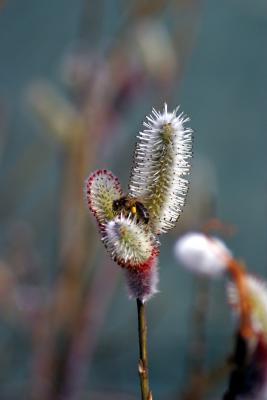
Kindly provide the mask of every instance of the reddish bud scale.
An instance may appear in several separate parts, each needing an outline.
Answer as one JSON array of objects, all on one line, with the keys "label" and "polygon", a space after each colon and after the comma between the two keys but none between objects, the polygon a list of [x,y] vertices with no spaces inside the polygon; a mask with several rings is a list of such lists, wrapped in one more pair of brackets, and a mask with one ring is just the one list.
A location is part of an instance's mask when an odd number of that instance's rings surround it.
[{"label": "reddish bud scale", "polygon": [[158,278],[157,263],[157,258],[155,254],[149,258],[146,262],[138,266],[138,268],[132,267],[125,270],[126,277],[126,281],[128,288],[130,298],[139,298],[143,302],[149,300],[157,291]]},{"label": "reddish bud scale", "polygon": [[132,262],[125,263],[127,264],[121,263],[120,264],[117,260],[113,260],[115,261],[123,268],[124,268],[130,271],[139,272],[145,272],[150,270],[153,263],[155,259],[159,254],[159,250],[155,247],[152,251],[152,253],[150,257],[143,263],[135,264],[130,263]]},{"label": "reddish bud scale", "polygon": [[155,259],[159,254],[159,249],[155,247],[152,251],[152,253],[150,257],[143,263],[134,265],[128,264],[126,268],[130,270],[135,270],[136,272],[141,271],[145,272],[150,270],[151,266]]},{"label": "reddish bud scale", "polygon": [[[155,247],[152,251],[151,256],[143,263],[134,264],[130,261],[126,262],[115,256],[111,258],[122,268],[131,271],[140,272],[149,271],[151,267],[151,265],[155,259],[159,254],[159,249]],[[103,225],[100,228],[100,229],[101,236],[104,230]],[[107,248],[106,244],[103,245]]]}]

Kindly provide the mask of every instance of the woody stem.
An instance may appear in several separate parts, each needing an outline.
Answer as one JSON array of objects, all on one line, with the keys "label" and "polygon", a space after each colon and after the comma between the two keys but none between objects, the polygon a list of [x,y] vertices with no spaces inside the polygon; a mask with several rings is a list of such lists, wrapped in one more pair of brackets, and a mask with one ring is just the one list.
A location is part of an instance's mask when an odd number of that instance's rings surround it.
[{"label": "woody stem", "polygon": [[139,299],[137,299],[138,324],[139,344],[139,360],[138,369],[140,381],[141,395],[142,400],[152,400],[152,394],[149,389],[148,368],[147,345],[147,329],[145,313],[145,307],[143,302]]}]

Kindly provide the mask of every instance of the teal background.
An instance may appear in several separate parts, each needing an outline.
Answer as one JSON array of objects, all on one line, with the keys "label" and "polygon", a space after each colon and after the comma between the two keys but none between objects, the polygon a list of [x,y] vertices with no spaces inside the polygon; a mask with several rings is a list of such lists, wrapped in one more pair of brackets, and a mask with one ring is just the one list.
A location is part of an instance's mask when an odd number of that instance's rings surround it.
[{"label": "teal background", "polygon": [[[135,137],[144,118],[150,111],[152,106],[160,107],[167,98],[171,109],[179,105],[192,118],[190,123],[195,132],[192,178],[196,191],[190,190],[186,211],[179,221],[183,230],[186,225],[185,215],[190,214],[190,204],[199,201],[196,193],[204,173],[202,191],[215,195],[217,215],[221,220],[233,225],[236,230],[235,236],[225,239],[235,255],[245,261],[249,269],[258,275],[266,277],[266,253],[267,234],[266,223],[267,73],[267,6],[264,0],[212,0],[184,3],[173,14],[172,1],[156,17],[172,36],[178,24],[180,32],[175,46],[181,67],[180,72],[174,77],[168,94],[147,79],[139,99],[125,106],[119,114],[120,124],[116,134],[107,147],[87,170],[108,167],[119,177],[126,189]],[[82,37],[86,47],[105,59],[110,48],[132,27],[127,18],[134,3],[116,0],[89,2],[89,15],[85,16],[85,2],[81,0],[71,1],[6,0],[0,10],[0,104],[5,116],[0,124],[1,141],[0,172],[1,197],[0,202],[1,229],[0,238],[0,258],[5,261],[10,242],[10,233],[14,224],[21,223],[31,231],[33,251],[38,254],[38,279],[48,292],[59,275],[58,253],[60,200],[64,167],[64,152],[59,141],[50,135],[27,104],[27,87],[36,79],[48,80],[69,99],[69,94],[62,79],[62,60],[75,43]],[[151,387],[155,398],[170,399],[181,398],[180,391],[187,387],[189,370],[188,363],[188,349],[193,336],[191,318],[195,278],[178,266],[173,254],[173,246],[179,232],[179,228],[162,238],[160,261],[160,292],[147,306]],[[100,247],[93,268],[113,268],[119,281],[108,303],[104,320],[99,330],[90,365],[84,370],[85,378],[80,398],[97,400],[112,397],[112,393],[124,393],[131,399],[139,398],[139,390],[136,370],[137,350],[136,310],[134,302],[127,300],[121,272],[115,265],[109,263],[107,256]],[[29,399],[32,382],[32,342],[26,325],[15,315],[6,315],[5,307],[1,307],[0,324],[0,399]],[[235,323],[226,304],[223,279],[211,283],[211,295],[207,310],[205,367],[210,368],[221,363],[230,353]],[[206,398],[219,398],[226,381],[221,381]],[[203,173],[200,160],[206,160],[209,164]],[[97,317],[97,311],[89,323],[93,326]]]}]

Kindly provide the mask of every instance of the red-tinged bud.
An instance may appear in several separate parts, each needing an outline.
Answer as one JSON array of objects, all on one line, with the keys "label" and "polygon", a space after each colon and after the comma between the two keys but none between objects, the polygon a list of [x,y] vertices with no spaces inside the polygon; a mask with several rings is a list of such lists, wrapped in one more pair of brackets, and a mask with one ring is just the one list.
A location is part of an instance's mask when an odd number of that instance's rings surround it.
[{"label": "red-tinged bud", "polygon": [[85,186],[86,197],[89,208],[96,218],[99,224],[102,224],[112,219],[114,216],[112,205],[113,205],[113,201],[121,197],[122,193],[119,181],[112,173],[112,172],[104,169],[100,169],[95,171],[87,178]]}]

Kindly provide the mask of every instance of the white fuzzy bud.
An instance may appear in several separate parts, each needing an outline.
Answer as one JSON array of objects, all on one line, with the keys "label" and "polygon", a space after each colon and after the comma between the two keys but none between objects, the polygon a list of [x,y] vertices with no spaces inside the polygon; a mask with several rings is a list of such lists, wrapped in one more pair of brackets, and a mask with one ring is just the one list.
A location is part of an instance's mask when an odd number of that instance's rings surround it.
[{"label": "white fuzzy bud", "polygon": [[209,237],[201,233],[193,232],[186,234],[180,238],[178,240],[175,245],[174,251],[178,262],[182,264],[186,268],[197,273],[212,276],[218,275],[224,272],[227,267],[227,262],[231,257],[231,252],[222,241],[215,237]]},{"label": "white fuzzy bud", "polygon": [[137,268],[144,263],[156,252],[154,239],[150,232],[145,231],[143,224],[137,224],[135,219],[127,218],[122,215],[120,215],[107,223],[103,229],[103,237],[102,239],[110,255],[117,263],[123,267],[128,267]]}]

